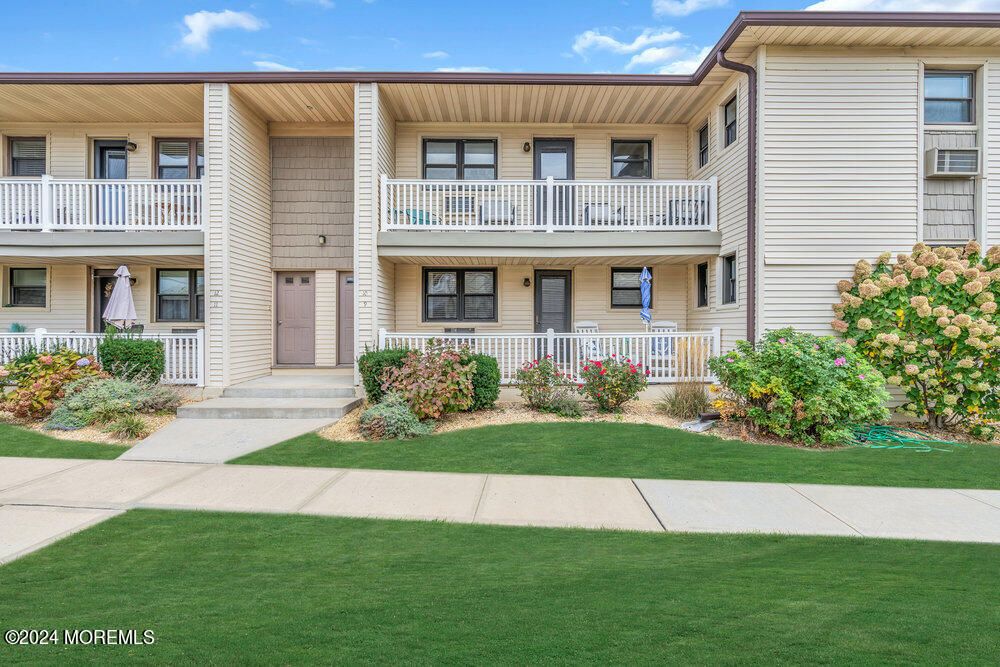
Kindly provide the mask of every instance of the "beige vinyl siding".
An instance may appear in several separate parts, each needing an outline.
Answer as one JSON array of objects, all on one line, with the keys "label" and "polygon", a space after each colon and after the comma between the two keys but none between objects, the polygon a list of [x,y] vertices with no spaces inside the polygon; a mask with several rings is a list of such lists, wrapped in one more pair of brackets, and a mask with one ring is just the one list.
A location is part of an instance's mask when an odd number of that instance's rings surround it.
[{"label": "beige vinyl siding", "polygon": [[396,173],[398,178],[422,178],[422,144],[424,138],[478,138],[495,139],[497,143],[499,179],[531,179],[533,175],[533,152],[523,150],[524,142],[531,142],[536,138],[574,138],[575,178],[582,180],[609,180],[611,176],[611,139],[652,140],[653,178],[660,180],[685,179],[687,172],[687,144],[685,139],[686,129],[681,125],[584,125],[562,124],[483,123],[399,123],[397,127]]},{"label": "beige vinyl siding", "polygon": [[315,365],[321,367],[331,367],[337,365],[337,298],[338,272],[334,270],[315,270]]},{"label": "beige vinyl siding", "polygon": [[7,137],[46,137],[46,173],[56,178],[89,178],[93,176],[93,155],[92,148],[94,139],[119,139],[135,142],[137,151],[127,153],[127,176],[132,179],[155,178],[155,142],[157,138],[193,138],[203,136],[203,125],[187,123],[137,124],[127,123],[90,124],[70,123],[4,123],[0,121],[0,159],[5,175],[9,167]]},{"label": "beige vinyl siding", "polygon": [[[379,104],[377,110],[376,172],[377,212],[381,204],[378,180],[381,174],[386,174],[390,177],[395,177],[396,147],[396,123],[385,105]],[[391,263],[383,259],[377,259],[374,266],[375,274],[374,282],[375,290],[375,329],[390,326],[395,318],[395,303],[393,298],[394,286],[394,274]],[[380,222],[377,213],[372,221],[376,234]],[[377,243],[375,249],[377,255]]]},{"label": "beige vinyl siding", "polygon": [[[696,264],[687,267],[687,325],[692,330],[706,330],[716,327],[721,327],[723,350],[732,347],[735,341],[746,337],[747,256],[746,235],[748,116],[747,77],[742,74],[734,74],[715,97],[695,113],[694,119],[687,127],[687,142],[690,147],[688,167],[690,178],[700,180],[718,177],[718,226],[721,237],[720,256],[736,253],[738,278],[736,304],[721,304],[720,257],[707,258],[709,266],[709,292],[708,307],[696,308]],[[736,94],[737,100],[737,140],[727,147],[724,142],[723,106]],[[698,131],[707,123],[709,128],[709,161],[703,168],[698,166]]]},{"label": "beige vinyl siding", "polygon": [[[553,266],[507,265],[497,267],[498,305],[498,322],[465,322],[447,323],[422,321],[422,292],[423,266],[399,263],[395,268],[396,320],[387,329],[402,332],[442,332],[445,327],[474,327],[477,333],[529,333],[534,331],[534,269],[564,269],[572,271],[572,321],[595,321],[604,332],[632,332],[645,331],[637,309],[612,309],[610,303],[610,288],[611,266]],[[674,320],[682,331],[686,327],[686,267],[676,265],[651,267],[653,275],[653,320]],[[531,281],[531,287],[524,287],[525,278]],[[465,266],[452,265],[457,269]]]},{"label": "beige vinyl siding", "polygon": [[229,289],[227,248],[229,233],[227,222],[228,208],[228,104],[229,90],[227,84],[205,84],[205,113],[206,160],[204,196],[206,292],[206,385],[211,386],[224,386],[228,385],[226,354],[229,331],[227,295]]},{"label": "beige vinyl siding", "polygon": [[983,155],[984,173],[981,181],[984,189],[985,201],[982,209],[985,213],[985,247],[1000,244],[1000,57],[988,59],[985,64],[983,102],[980,108],[984,109],[982,130],[984,138],[983,145]]}]

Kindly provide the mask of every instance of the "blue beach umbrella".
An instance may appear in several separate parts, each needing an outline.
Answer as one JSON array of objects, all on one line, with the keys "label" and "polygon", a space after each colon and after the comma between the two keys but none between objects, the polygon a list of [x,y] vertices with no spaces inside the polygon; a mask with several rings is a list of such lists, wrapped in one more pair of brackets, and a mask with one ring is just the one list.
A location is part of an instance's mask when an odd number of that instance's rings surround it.
[{"label": "blue beach umbrella", "polygon": [[646,324],[650,323],[652,315],[651,310],[651,275],[648,269],[644,267],[640,275],[640,287],[642,306],[640,313],[640,317]]}]

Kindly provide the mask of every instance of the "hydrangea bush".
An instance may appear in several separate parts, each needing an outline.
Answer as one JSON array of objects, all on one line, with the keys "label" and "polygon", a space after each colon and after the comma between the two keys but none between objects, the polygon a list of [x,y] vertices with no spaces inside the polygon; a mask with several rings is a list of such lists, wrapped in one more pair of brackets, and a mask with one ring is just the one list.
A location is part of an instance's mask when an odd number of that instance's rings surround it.
[{"label": "hydrangea bush", "polygon": [[873,265],[863,259],[856,264],[853,279],[838,282],[842,300],[832,307],[837,316],[831,326],[846,337],[846,342],[880,368],[890,384],[900,386],[908,401],[899,410],[910,417],[925,419],[932,426],[942,428],[962,426],[975,437],[988,438],[996,434],[996,423],[1000,416],[1000,401],[996,392],[1000,362],[1000,338],[995,320],[997,309],[995,292],[1000,275],[1000,247],[993,247],[983,255],[978,244],[970,241],[964,248],[933,248],[918,242],[910,253],[902,253],[893,261],[889,253],[883,253]]},{"label": "hydrangea bush", "polygon": [[582,382],[578,386],[579,391],[591,399],[603,412],[619,412],[627,401],[633,400],[647,385],[647,371],[642,370],[642,365],[633,362],[627,358],[619,358],[614,355],[605,360],[592,360],[583,366],[580,374]]},{"label": "hydrangea bush", "polygon": [[473,376],[476,370],[476,363],[466,351],[456,351],[439,339],[430,339],[424,352],[416,351],[409,352],[400,366],[386,368],[382,391],[396,390],[406,399],[416,416],[421,419],[431,418],[436,419],[445,413],[469,409],[475,397],[473,389]]},{"label": "hydrangea bush", "polygon": [[0,407],[20,418],[42,419],[56,407],[56,402],[65,396],[63,385],[79,378],[91,375],[104,375],[100,365],[93,356],[84,356],[70,349],[62,349],[48,354],[40,354],[27,361],[22,359],[12,362],[12,366],[0,369],[0,377],[17,377],[17,388],[4,395]]},{"label": "hydrangea bush", "polygon": [[846,441],[850,436],[847,423],[881,421],[889,416],[884,403],[890,398],[882,375],[855,349],[831,336],[822,337],[787,328],[768,332],[756,346],[746,341],[738,341],[735,349],[708,362],[721,385],[723,398],[715,404],[725,416],[743,419],[757,431],[789,438],[805,444],[833,444]]}]

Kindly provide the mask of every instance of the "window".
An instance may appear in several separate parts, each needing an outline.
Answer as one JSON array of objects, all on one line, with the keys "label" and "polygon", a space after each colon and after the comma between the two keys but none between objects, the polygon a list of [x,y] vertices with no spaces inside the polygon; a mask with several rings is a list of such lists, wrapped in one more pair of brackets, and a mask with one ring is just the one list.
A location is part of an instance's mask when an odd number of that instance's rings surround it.
[{"label": "window", "polygon": [[199,269],[157,269],[157,320],[162,321],[204,321],[204,271]]},{"label": "window", "polygon": [[423,272],[424,294],[424,321],[496,321],[496,269],[439,269],[425,268]]},{"label": "window", "polygon": [[43,268],[10,268],[9,283],[10,289],[9,302],[12,306],[46,307],[46,286],[47,270]]},{"label": "window", "polygon": [[973,121],[974,72],[926,71],[924,77],[924,123],[958,123],[967,124]]},{"label": "window", "polygon": [[[611,268],[611,308],[641,308],[642,302],[640,283],[641,268]],[[652,291],[650,297],[652,301]]]},{"label": "window", "polygon": [[10,138],[9,143],[10,165],[10,175],[26,177],[43,175],[45,171],[46,143],[45,138]]},{"label": "window", "polygon": [[698,132],[698,162],[699,168],[703,167],[708,164],[709,156],[709,127],[707,122]]},{"label": "window", "polygon": [[646,140],[640,141],[612,140],[612,178],[651,178],[651,141]]},{"label": "window", "polygon": [[200,139],[159,139],[157,143],[157,179],[178,179],[201,178],[204,171],[204,142]]},{"label": "window", "polygon": [[468,180],[495,180],[497,175],[497,146],[495,140],[470,139],[449,140],[437,139],[425,139],[423,143],[423,174],[425,179]]},{"label": "window", "polygon": [[708,306],[709,294],[708,271],[708,263],[702,263],[697,266],[697,307],[703,307]]},{"label": "window", "polygon": [[737,99],[735,95],[725,105],[723,109],[724,145],[727,147],[736,141],[737,137]]},{"label": "window", "polygon": [[737,284],[736,255],[732,254],[722,258],[722,270],[721,274],[722,284],[722,304],[736,303],[737,299]]}]

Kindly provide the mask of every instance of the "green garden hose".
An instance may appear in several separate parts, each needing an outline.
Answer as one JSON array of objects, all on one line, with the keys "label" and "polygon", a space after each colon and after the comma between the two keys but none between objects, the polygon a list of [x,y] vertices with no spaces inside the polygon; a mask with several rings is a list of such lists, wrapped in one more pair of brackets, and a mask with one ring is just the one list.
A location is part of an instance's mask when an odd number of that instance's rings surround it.
[{"label": "green garden hose", "polygon": [[873,424],[847,424],[852,434],[849,445],[877,449],[906,449],[920,451],[943,451],[948,452],[952,450],[939,446],[944,445],[962,447],[967,445],[957,442],[934,439],[921,432],[904,428]]}]

